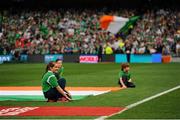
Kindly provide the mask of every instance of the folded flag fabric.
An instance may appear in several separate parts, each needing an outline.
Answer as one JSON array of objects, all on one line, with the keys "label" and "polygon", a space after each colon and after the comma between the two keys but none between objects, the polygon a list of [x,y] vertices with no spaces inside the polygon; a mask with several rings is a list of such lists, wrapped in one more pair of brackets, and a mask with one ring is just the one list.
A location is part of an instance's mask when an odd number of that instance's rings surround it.
[{"label": "folded flag fabric", "polygon": [[115,16],[114,16],[105,15],[101,17],[100,20],[100,24],[101,28],[110,32],[114,34],[118,33],[121,28],[125,26],[126,22],[130,20],[127,18]]}]

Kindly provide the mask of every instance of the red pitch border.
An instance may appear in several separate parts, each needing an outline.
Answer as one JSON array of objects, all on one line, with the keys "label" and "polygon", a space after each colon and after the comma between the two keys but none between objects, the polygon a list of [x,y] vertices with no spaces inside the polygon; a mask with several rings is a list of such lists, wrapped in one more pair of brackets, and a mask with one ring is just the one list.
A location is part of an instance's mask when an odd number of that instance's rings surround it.
[{"label": "red pitch border", "polygon": [[120,107],[63,107],[57,107],[51,106],[53,107],[48,106],[50,107],[0,107],[0,116],[106,116],[110,115],[114,113],[116,113],[126,108]]}]

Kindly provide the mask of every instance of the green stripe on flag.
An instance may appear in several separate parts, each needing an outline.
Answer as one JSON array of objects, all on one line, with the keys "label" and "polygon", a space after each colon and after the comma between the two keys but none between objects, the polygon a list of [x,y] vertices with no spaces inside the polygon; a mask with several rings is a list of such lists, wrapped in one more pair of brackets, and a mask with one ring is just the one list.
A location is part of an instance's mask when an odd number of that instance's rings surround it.
[{"label": "green stripe on flag", "polygon": [[[45,101],[47,100],[43,97],[45,96],[42,96],[36,95],[38,96],[30,95],[26,96],[28,95],[0,95],[0,101],[8,101],[6,100],[15,101]],[[78,100],[83,99],[89,96],[90,95],[82,95],[84,96],[80,95],[73,95],[72,98],[72,100]]]},{"label": "green stripe on flag", "polygon": [[136,22],[140,17],[141,16],[134,16],[130,18],[128,22],[126,22],[125,26],[121,28],[120,33],[127,33],[131,27],[133,27]]}]

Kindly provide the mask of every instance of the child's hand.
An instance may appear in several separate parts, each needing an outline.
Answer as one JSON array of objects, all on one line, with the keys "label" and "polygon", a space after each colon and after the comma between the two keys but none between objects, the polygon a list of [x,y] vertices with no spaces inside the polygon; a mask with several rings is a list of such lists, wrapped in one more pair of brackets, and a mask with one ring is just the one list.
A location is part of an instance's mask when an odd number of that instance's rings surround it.
[{"label": "child's hand", "polygon": [[130,80],[129,78],[128,82],[132,82],[131,78]]},{"label": "child's hand", "polygon": [[127,86],[122,86],[122,88],[127,88]]},{"label": "child's hand", "polygon": [[66,99],[68,99],[69,101],[73,100],[71,98],[67,96]]},{"label": "child's hand", "polygon": [[67,95],[71,100],[72,98],[72,97],[70,93],[68,93]]}]

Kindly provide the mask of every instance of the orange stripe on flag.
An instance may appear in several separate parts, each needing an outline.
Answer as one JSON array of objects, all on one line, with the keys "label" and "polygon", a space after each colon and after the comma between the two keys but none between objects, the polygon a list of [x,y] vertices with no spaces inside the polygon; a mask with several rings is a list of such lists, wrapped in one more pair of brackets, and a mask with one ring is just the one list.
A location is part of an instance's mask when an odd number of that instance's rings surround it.
[{"label": "orange stripe on flag", "polygon": [[[67,90],[79,91],[84,90],[88,91],[89,90],[105,91],[108,90],[114,91],[122,89],[123,88],[117,87],[66,87]],[[5,87],[0,87],[1,92],[3,90],[10,90],[17,91],[22,90],[26,91],[37,90],[42,90],[41,86],[22,86],[24,87],[20,86],[19,87],[15,86],[17,87],[11,86],[7,87],[9,86],[3,86]]]},{"label": "orange stripe on flag", "polygon": [[107,29],[111,21],[112,22],[114,18],[115,17],[111,16],[105,15],[101,17],[100,20],[100,24],[101,28],[106,29]]}]

